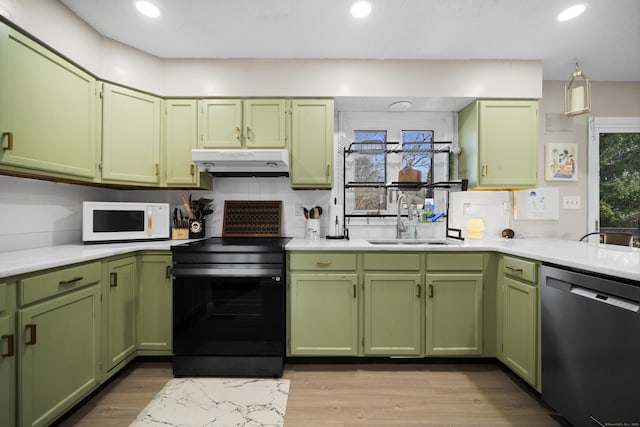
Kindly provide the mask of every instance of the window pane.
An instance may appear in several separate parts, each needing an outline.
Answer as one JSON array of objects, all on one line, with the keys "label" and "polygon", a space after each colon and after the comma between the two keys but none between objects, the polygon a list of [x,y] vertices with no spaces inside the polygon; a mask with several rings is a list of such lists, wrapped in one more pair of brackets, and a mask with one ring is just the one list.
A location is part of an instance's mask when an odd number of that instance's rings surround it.
[{"label": "window pane", "polygon": [[[384,183],[386,180],[386,158],[384,154],[385,145],[387,134],[387,130],[365,130],[363,131],[354,131],[354,141],[361,144],[354,145],[353,150],[361,150],[362,153],[354,153],[353,181],[361,183]],[[384,188],[359,188],[354,190],[355,210],[382,210],[386,209],[386,200]]]},{"label": "window pane", "polygon": [[[433,139],[433,131],[423,130],[403,130],[401,133],[403,154],[402,165],[403,171],[410,171],[406,174],[410,176],[415,176],[417,181],[429,183],[433,183],[433,153],[430,151],[434,148],[432,143]],[[424,195],[432,196],[429,191]]]},{"label": "window pane", "polygon": [[599,138],[600,178],[600,219],[601,231],[633,233],[637,239],[640,232],[640,133],[602,133]]}]

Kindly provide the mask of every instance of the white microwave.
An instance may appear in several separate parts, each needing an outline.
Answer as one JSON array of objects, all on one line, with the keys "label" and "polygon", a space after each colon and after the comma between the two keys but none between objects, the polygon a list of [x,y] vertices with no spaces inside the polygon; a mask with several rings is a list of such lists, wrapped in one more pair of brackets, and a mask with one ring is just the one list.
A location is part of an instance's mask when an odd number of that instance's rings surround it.
[{"label": "white microwave", "polygon": [[83,202],[83,213],[82,236],[83,242],[88,243],[133,241],[142,240],[155,240],[170,239],[170,207],[168,203],[95,202]]}]

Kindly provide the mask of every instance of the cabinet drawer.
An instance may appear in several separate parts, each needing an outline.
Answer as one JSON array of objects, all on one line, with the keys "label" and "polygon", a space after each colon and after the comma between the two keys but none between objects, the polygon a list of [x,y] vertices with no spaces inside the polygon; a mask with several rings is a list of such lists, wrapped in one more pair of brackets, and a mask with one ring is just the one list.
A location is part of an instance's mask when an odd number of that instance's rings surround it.
[{"label": "cabinet drawer", "polygon": [[454,271],[458,272],[465,271],[482,271],[484,266],[484,258],[483,254],[477,253],[436,253],[426,255],[426,266],[428,271]]},{"label": "cabinet drawer", "polygon": [[75,289],[83,287],[100,281],[101,277],[101,262],[79,265],[45,273],[28,277],[19,281],[19,304],[24,305]]},{"label": "cabinet drawer", "polygon": [[389,270],[416,271],[420,270],[420,259],[421,255],[418,253],[401,253],[403,254],[385,252],[387,253],[364,253],[363,258],[364,270]]},{"label": "cabinet drawer", "polygon": [[537,283],[537,264],[533,261],[507,256],[503,256],[503,273],[506,275],[519,278],[533,283]]},{"label": "cabinet drawer", "polygon": [[305,252],[303,253],[291,253],[289,260],[289,269],[293,270],[356,270],[356,254],[345,252]]}]

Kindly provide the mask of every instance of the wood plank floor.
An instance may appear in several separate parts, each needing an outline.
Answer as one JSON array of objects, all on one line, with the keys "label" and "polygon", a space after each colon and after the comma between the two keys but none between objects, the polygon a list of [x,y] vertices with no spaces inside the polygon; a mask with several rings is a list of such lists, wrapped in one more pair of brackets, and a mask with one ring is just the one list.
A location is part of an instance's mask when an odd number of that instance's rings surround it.
[{"label": "wood plank floor", "polygon": [[[426,364],[303,364],[287,365],[283,377],[291,380],[290,391],[285,418],[285,427],[446,426],[559,426],[551,411],[533,391],[499,365],[488,363],[471,363],[451,364],[432,363]],[[170,362],[136,362],[94,396],[58,424],[63,427],[82,426],[100,427],[127,426],[172,376]]]}]

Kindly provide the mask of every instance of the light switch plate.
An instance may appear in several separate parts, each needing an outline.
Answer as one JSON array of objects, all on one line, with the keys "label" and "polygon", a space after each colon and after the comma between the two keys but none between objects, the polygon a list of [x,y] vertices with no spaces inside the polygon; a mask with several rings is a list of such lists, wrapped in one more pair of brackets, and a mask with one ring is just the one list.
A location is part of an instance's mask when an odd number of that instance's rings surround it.
[{"label": "light switch plate", "polygon": [[581,203],[580,196],[563,196],[563,209],[581,209]]}]

